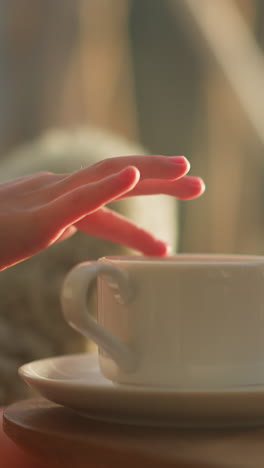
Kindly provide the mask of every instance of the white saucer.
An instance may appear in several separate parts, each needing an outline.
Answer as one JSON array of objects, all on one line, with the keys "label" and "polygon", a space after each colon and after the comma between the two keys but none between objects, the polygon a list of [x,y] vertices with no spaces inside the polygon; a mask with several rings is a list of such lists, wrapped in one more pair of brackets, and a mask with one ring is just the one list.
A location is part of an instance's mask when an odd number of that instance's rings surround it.
[{"label": "white saucer", "polygon": [[79,354],[52,358],[36,361],[23,365],[18,371],[27,384],[36,390],[43,396],[49,400],[74,410],[83,415],[98,420],[143,425],[172,425],[178,427],[190,427],[257,426],[264,425],[264,386],[258,385],[238,388],[215,390],[179,390],[117,385],[106,379],[101,375],[98,365],[97,354]]}]

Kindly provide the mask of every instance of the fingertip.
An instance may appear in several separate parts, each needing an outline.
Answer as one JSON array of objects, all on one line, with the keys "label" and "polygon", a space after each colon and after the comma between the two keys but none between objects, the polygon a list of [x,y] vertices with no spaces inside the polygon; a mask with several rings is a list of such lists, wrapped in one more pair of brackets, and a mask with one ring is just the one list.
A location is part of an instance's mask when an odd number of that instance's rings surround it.
[{"label": "fingertip", "polygon": [[122,171],[124,172],[131,175],[132,176],[133,174],[133,176],[138,178],[139,180],[140,176],[140,172],[139,169],[135,166],[132,165],[127,167]]},{"label": "fingertip", "polygon": [[163,257],[171,255],[172,251],[172,249],[171,245],[164,241],[160,241],[162,240],[158,241],[157,246],[159,247],[160,251],[160,256],[164,256]]},{"label": "fingertip", "polygon": [[172,246],[166,243],[165,242],[166,249],[165,256],[167,256],[171,255],[173,251]]},{"label": "fingertip", "polygon": [[122,176],[123,179],[126,179],[126,181],[129,185],[130,182],[134,186],[139,182],[140,178],[140,172],[138,168],[134,166],[128,166],[117,174],[120,176]]},{"label": "fingertip", "polygon": [[200,182],[200,193],[201,195],[205,192],[206,188],[206,186],[203,180],[204,179],[198,178]]},{"label": "fingertip", "polygon": [[189,200],[200,197],[204,192],[206,188],[204,181],[200,177],[192,176],[186,176],[188,177],[182,179],[183,183],[184,183],[183,187],[184,189],[181,194],[178,195],[178,198],[184,200]]},{"label": "fingertip", "polygon": [[185,169],[187,173],[190,169],[191,165],[188,159],[184,156],[170,156],[169,159],[171,161],[175,164],[181,166],[185,168]]},{"label": "fingertip", "polygon": [[189,171],[191,167],[191,164],[189,160],[184,156],[180,156],[182,165],[184,166],[185,164],[186,170],[185,168],[186,172],[185,171],[186,175]]},{"label": "fingertip", "polygon": [[151,248],[149,245],[148,251],[146,251],[145,250],[144,255],[151,256],[164,257],[170,255],[170,254],[172,251],[172,249],[170,245],[169,245],[164,241],[160,240],[156,240],[156,241],[152,243]]},{"label": "fingertip", "polygon": [[201,196],[204,192],[206,188],[205,184],[202,178],[198,177],[195,177],[192,182],[192,186],[194,190],[194,196],[197,197]]},{"label": "fingertip", "polygon": [[177,170],[175,174],[172,178],[173,179],[171,180],[180,178],[184,176],[189,172],[191,165],[188,159],[184,156],[170,156],[168,159],[171,166],[171,168],[177,168]]}]

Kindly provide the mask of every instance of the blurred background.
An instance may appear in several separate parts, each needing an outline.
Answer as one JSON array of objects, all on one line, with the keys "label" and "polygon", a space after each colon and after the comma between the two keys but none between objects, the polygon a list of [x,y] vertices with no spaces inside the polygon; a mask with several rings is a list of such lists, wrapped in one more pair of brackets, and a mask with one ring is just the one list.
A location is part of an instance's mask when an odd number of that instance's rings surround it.
[{"label": "blurred background", "polygon": [[6,159],[11,150],[53,128],[71,129],[78,126],[95,125],[144,145],[152,153],[170,155],[186,155],[192,163],[191,175],[203,176],[207,186],[206,194],[198,200],[179,203],[180,218],[179,251],[264,253],[264,161],[263,154],[264,132],[264,0],[0,0],[0,157]]}]

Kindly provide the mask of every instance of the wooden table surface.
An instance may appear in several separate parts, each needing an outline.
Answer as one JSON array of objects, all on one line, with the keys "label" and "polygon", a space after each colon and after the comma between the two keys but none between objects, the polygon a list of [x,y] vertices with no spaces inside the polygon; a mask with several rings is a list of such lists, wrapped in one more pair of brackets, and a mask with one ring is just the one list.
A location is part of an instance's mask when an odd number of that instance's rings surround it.
[{"label": "wooden table surface", "polygon": [[52,462],[52,466],[78,468],[117,468],[121,467],[128,468],[165,468],[169,467],[192,468],[264,468],[264,428],[236,429],[187,429],[181,430],[173,428],[150,428],[98,422],[83,418],[72,411],[41,398],[17,402],[7,407],[4,413],[4,429],[7,435],[17,444],[34,455],[47,461]]}]

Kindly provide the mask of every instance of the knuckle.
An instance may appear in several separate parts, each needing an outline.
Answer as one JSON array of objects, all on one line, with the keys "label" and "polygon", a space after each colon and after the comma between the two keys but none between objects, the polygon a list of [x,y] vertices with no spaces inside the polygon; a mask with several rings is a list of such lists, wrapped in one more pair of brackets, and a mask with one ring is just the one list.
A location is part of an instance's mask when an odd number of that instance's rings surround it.
[{"label": "knuckle", "polygon": [[97,171],[101,172],[108,173],[114,169],[115,165],[115,158],[106,158],[94,164],[94,169]]},{"label": "knuckle", "polygon": [[51,172],[49,171],[40,171],[36,173],[36,176],[40,178],[49,177],[55,175]]}]

